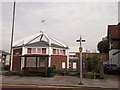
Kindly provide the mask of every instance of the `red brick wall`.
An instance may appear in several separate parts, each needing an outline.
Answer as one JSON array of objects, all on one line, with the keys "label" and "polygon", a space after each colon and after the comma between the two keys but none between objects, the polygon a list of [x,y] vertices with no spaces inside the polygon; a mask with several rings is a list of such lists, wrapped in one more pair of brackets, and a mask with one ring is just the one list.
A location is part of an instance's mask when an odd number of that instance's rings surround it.
[{"label": "red brick wall", "polygon": [[[87,57],[92,57],[93,55],[97,55],[101,58],[100,59],[104,61],[109,60],[109,55],[108,54],[98,53],[82,53],[82,56],[83,60],[86,60]],[[80,54],[78,53],[76,53],[75,57],[80,57]]]},{"label": "red brick wall", "polygon": [[14,49],[13,52],[13,57],[12,70],[15,71],[20,71],[21,67],[21,57],[17,56],[17,54],[22,54],[22,48],[18,49]]},{"label": "red brick wall", "polygon": [[73,70],[73,63],[77,62],[76,63],[76,69],[78,69],[78,61],[70,61],[71,64],[70,65],[69,69],[72,70]]},{"label": "red brick wall", "polygon": [[56,66],[56,70],[62,70],[62,62],[65,62],[65,67],[67,70],[67,56],[57,55],[52,55],[51,58],[51,66],[55,65]]},{"label": "red brick wall", "polygon": [[[87,57],[92,57],[94,55],[98,55],[99,56],[101,60],[105,61],[109,60],[109,55],[108,54],[98,53],[82,53],[82,58],[85,64],[85,69],[83,70],[87,71],[88,70],[88,66],[89,64],[86,60]],[[80,57],[80,53],[76,53],[73,57]],[[71,62],[71,70],[73,67],[72,65],[73,61],[69,61]],[[78,68],[78,63],[77,65]],[[79,63],[77,61],[76,62]],[[74,62],[75,62],[75,61],[74,61]]]},{"label": "red brick wall", "polygon": [[[80,62],[76,61],[70,61],[71,65],[70,70],[73,70],[73,63],[76,62],[76,70],[80,67],[78,66],[79,64],[78,63]],[[87,71],[88,69],[88,65],[89,63],[85,60],[83,61],[85,64],[84,70]]]},{"label": "red brick wall", "polygon": [[107,54],[100,54],[100,59],[105,61],[109,60],[109,55]]}]

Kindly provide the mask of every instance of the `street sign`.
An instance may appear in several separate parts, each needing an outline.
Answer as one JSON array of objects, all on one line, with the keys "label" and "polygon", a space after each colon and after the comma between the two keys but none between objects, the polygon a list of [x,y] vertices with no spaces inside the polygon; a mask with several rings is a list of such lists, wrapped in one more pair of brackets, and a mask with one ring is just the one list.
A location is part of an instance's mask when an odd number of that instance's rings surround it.
[{"label": "street sign", "polygon": [[81,47],[79,47],[79,51],[82,52],[83,50],[83,48]]}]

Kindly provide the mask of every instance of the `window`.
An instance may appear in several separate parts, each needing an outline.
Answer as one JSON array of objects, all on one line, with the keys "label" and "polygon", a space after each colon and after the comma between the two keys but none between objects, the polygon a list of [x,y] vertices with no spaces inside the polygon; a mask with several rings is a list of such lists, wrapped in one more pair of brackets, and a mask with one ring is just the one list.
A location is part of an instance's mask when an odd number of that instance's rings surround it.
[{"label": "window", "polygon": [[38,48],[37,51],[38,54],[42,53],[42,49],[40,48]]},{"label": "window", "polygon": [[76,63],[74,61],[73,65],[73,69],[76,69]]},{"label": "window", "polygon": [[42,59],[40,61],[40,67],[45,67],[45,61],[46,60]]},{"label": "window", "polygon": [[53,49],[53,54],[56,54],[56,49]]},{"label": "window", "polygon": [[59,54],[59,49],[57,49],[57,54]]},{"label": "window", "polygon": [[36,53],[36,48],[32,48],[31,52],[34,53]]},{"label": "window", "polygon": [[60,50],[60,54],[63,54],[63,50]]},{"label": "window", "polygon": [[36,67],[36,57],[27,57],[26,62],[26,67]]},{"label": "window", "polygon": [[31,48],[27,48],[27,53],[30,54],[31,54]]},{"label": "window", "polygon": [[65,51],[64,49],[63,52],[64,56],[66,52]]},{"label": "window", "polygon": [[62,62],[62,69],[65,69],[65,62]]},{"label": "window", "polygon": [[46,48],[42,48],[42,54],[46,54]]}]

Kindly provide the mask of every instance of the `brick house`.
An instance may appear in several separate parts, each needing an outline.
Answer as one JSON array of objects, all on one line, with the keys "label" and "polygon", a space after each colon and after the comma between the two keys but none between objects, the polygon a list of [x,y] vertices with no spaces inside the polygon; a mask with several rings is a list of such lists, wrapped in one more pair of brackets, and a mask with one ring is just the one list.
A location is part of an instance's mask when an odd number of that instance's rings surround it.
[{"label": "brick house", "polygon": [[108,25],[108,35],[107,35],[109,43],[109,63],[111,64],[115,64],[119,66],[120,66],[120,59],[119,61],[120,57],[120,25]]},{"label": "brick house", "polygon": [[13,47],[12,49],[12,53],[13,51],[12,56],[13,56],[11,60],[11,67],[10,69],[14,71],[20,71],[23,69],[21,68],[31,67],[35,68],[44,67],[47,69],[49,67],[55,65],[57,70],[67,69],[68,67],[69,62],[68,55],[68,47],[66,45],[59,41],[54,38],[53,38],[49,36],[45,33],[41,31],[41,32],[37,34],[22,40],[15,42]]},{"label": "brick house", "polygon": [[[98,55],[99,56],[102,61],[103,59],[103,64],[107,64],[109,60],[109,55],[108,54],[100,53],[88,53],[84,52],[82,53],[83,67],[83,71],[87,71],[88,69],[88,64],[89,64],[86,60],[87,57],[92,57],[94,55]],[[69,66],[70,70],[74,70],[77,71],[75,70],[79,71],[79,65],[80,61],[79,63],[80,53],[78,52],[69,52]]]}]

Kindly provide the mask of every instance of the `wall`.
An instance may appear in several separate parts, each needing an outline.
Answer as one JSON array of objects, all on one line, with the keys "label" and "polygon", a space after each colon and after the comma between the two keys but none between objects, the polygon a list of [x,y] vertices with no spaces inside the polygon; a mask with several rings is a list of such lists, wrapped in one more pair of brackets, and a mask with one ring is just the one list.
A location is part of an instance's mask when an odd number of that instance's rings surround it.
[{"label": "wall", "polygon": [[22,48],[18,48],[20,49],[14,49],[13,51],[13,55],[12,68],[13,71],[20,71],[21,67],[21,57],[17,56],[19,55],[22,55]]},{"label": "wall", "polygon": [[[70,70],[73,71],[79,71],[80,66],[79,65],[80,61],[79,63],[79,59],[74,61],[72,60],[70,60]],[[88,62],[85,60],[83,60],[83,71],[87,71],[88,69]],[[76,63],[76,70],[73,69],[73,63]]]},{"label": "wall", "polygon": [[[109,54],[99,53],[82,53],[83,65],[84,71],[87,71],[88,69],[88,62],[86,60],[87,57],[92,57],[94,55],[98,55],[103,62],[103,64],[107,64],[109,61]],[[73,66],[73,62],[76,62],[77,64],[77,69],[79,69],[79,64],[78,63],[80,62],[78,62],[80,55],[80,53],[76,52],[72,53],[74,54],[69,54],[72,56],[68,57],[71,59],[69,60],[71,64],[71,71],[73,68],[72,64]],[[77,60],[76,61],[76,59],[77,59]]]},{"label": "wall", "polygon": [[113,49],[109,51],[109,63],[111,64],[115,64],[119,66],[120,66],[120,53],[118,53],[114,55],[114,53],[118,52],[119,50],[120,52],[120,50],[116,49]]},{"label": "wall", "polygon": [[65,62],[65,69],[67,69],[67,56],[61,55],[51,55],[51,66],[55,65],[56,66],[56,70],[62,70],[62,62]]}]

